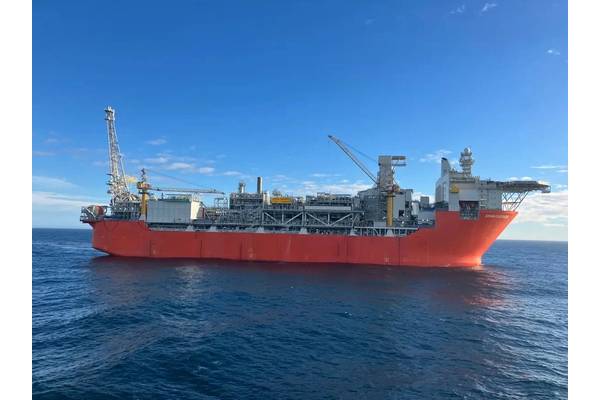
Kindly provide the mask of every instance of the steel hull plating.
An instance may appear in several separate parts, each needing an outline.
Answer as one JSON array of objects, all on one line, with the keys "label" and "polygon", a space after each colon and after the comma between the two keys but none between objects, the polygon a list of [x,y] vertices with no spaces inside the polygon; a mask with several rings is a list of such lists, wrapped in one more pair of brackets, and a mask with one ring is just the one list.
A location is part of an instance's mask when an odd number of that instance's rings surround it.
[{"label": "steel hull plating", "polygon": [[190,258],[317,263],[340,263],[408,266],[435,266],[468,267],[480,265],[482,256],[515,216],[517,212],[501,211],[481,211],[478,220],[462,220],[457,212],[437,211],[435,227],[421,229],[408,236],[400,237],[330,235],[307,235],[292,233],[278,233],[166,231],[152,230],[142,221],[121,221],[108,219],[92,223],[93,231],[93,248],[117,256],[163,258]]}]

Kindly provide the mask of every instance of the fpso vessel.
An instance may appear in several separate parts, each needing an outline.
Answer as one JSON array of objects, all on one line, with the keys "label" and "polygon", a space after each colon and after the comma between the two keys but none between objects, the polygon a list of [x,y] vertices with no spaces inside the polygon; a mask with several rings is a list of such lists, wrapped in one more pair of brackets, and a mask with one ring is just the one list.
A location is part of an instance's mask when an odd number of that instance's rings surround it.
[{"label": "fpso vessel", "polygon": [[[441,158],[441,175],[435,186],[435,198],[432,202],[427,196],[413,197],[413,190],[400,187],[395,178],[395,168],[405,165],[406,157],[397,155],[382,155],[378,157],[378,174],[372,174],[344,142],[333,136],[329,136],[373,182],[373,186],[356,194],[320,193],[299,197],[263,190],[262,178],[258,176],[256,191],[248,192],[244,182],[239,183],[238,190],[227,197],[215,189],[188,189],[156,187],[149,182],[147,173],[160,173],[142,169],[136,193],[128,187],[129,177],[125,174],[116,134],[114,109],[108,106],[105,110],[108,135],[110,172],[108,185],[111,198],[110,205],[93,205],[82,208],[80,220],[93,227],[92,247],[115,256],[161,258],[193,258],[317,263],[377,264],[381,265],[470,267],[480,265],[482,256],[517,214],[516,209],[531,191],[549,192],[550,186],[536,181],[502,181],[485,180],[472,175],[473,156],[470,148],[465,148],[460,157],[460,171],[454,169],[446,158]],[[212,196],[215,204],[208,206],[202,200],[203,194]]]}]

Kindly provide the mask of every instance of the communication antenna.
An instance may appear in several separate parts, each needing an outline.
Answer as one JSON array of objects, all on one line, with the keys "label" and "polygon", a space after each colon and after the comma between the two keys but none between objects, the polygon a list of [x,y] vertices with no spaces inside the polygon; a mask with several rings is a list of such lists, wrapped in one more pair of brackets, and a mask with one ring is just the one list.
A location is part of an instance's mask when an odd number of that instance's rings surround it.
[{"label": "communication antenna", "polygon": [[475,161],[472,156],[472,151],[470,147],[466,147],[461,154],[461,156],[459,162],[464,174],[467,176],[471,176],[472,170],[472,165],[473,165]]}]

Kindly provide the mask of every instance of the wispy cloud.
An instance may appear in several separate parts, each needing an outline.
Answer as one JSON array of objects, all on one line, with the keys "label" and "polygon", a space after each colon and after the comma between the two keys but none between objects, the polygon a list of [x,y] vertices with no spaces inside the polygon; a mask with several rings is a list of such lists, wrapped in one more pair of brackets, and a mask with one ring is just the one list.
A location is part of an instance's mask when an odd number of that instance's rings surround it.
[{"label": "wispy cloud", "polygon": [[35,151],[35,149],[32,153],[33,156],[41,157],[54,156],[55,154],[54,152],[42,151]]},{"label": "wispy cloud", "polygon": [[67,143],[67,140],[60,139],[56,139],[56,145],[48,146],[52,149],[36,150],[32,150],[32,156],[37,157],[64,156],[69,156],[75,159],[79,160],[84,159],[89,159],[91,157],[91,153],[95,153],[100,154],[105,152],[107,150],[98,148],[78,147],[68,147],[62,144]]},{"label": "wispy cloud", "polygon": [[531,168],[549,171],[551,172],[562,173],[567,173],[568,171],[567,165],[555,165],[547,164],[549,165],[544,165],[532,166]]},{"label": "wispy cloud", "polygon": [[228,176],[239,176],[244,175],[241,172],[237,171],[226,171],[221,175]]},{"label": "wispy cloud", "polygon": [[551,48],[546,51],[546,52],[548,55],[555,56],[559,56],[562,54],[559,51],[553,48]]},{"label": "wispy cloud", "polygon": [[467,5],[463,4],[450,11],[450,14],[463,14],[466,10],[466,6]]},{"label": "wispy cloud", "polygon": [[105,167],[109,165],[108,161],[94,161],[92,164],[97,167]]},{"label": "wispy cloud", "polygon": [[498,6],[497,3],[488,3],[486,2],[482,8],[481,11],[481,13],[484,13],[489,11]]},{"label": "wispy cloud", "polygon": [[64,178],[60,178],[44,176],[32,176],[32,186],[45,189],[67,189],[76,187],[76,185],[68,181]]},{"label": "wispy cloud", "polygon": [[170,164],[165,167],[168,170],[179,171],[189,173],[193,173],[209,175],[215,172],[215,168],[209,166],[197,167],[194,163],[179,162],[175,162]]},{"label": "wispy cloud", "polygon": [[57,144],[61,142],[61,140],[59,138],[55,137],[49,137],[43,141],[45,142],[43,143],[48,144]]},{"label": "wispy cloud", "polygon": [[62,151],[65,153],[76,159],[88,159],[90,156],[91,149],[90,149],[86,147],[69,147],[71,148],[66,148]]},{"label": "wispy cloud", "polygon": [[174,162],[165,167],[167,168],[165,169],[172,170],[190,170],[194,168],[194,165],[189,163],[179,162]]},{"label": "wispy cloud", "polygon": [[147,141],[145,142],[148,144],[155,146],[166,144],[168,142],[163,138],[158,138],[156,139],[155,139]]},{"label": "wispy cloud", "polygon": [[201,174],[208,175],[212,174],[215,170],[215,168],[211,167],[201,167],[193,169],[193,172]]},{"label": "wispy cloud", "polygon": [[147,158],[144,159],[144,162],[152,164],[164,164],[168,162],[170,158],[166,157],[160,156],[159,157],[155,157]]},{"label": "wispy cloud", "polygon": [[372,25],[375,21],[375,19],[369,18],[371,19],[366,19],[364,22],[365,25]]},{"label": "wispy cloud", "polygon": [[568,167],[565,165],[555,165],[548,164],[544,165],[533,166],[530,168],[547,170],[556,169],[565,169]]},{"label": "wispy cloud", "polygon": [[[288,194],[298,196],[314,195],[319,192],[355,194],[359,191],[371,188],[373,185],[367,182],[360,180],[352,182],[346,179],[338,179],[334,180],[330,178],[340,174],[324,174],[316,173],[311,174],[309,178],[297,178],[281,174],[265,177],[265,186],[272,190],[277,189]],[[323,179],[324,177],[314,175],[327,175],[327,179]]]},{"label": "wispy cloud", "polygon": [[302,196],[309,195],[314,195],[319,192],[335,193],[340,194],[349,194],[354,195],[359,191],[371,188],[373,186],[362,181],[349,182],[346,180],[330,183],[322,183],[310,180],[302,181],[294,187],[289,188],[290,195],[291,194]]},{"label": "wispy cloud", "polygon": [[325,178],[336,177],[340,176],[340,174],[326,173],[314,173],[309,176],[316,178]]},{"label": "wispy cloud", "polygon": [[276,182],[289,181],[293,179],[291,178],[286,175],[282,174],[277,174],[271,177],[268,177],[268,179],[273,181]]},{"label": "wispy cloud", "polygon": [[421,162],[435,162],[440,163],[442,157],[445,157],[452,153],[451,151],[445,149],[441,149],[431,153],[426,154],[421,158],[418,160]]},{"label": "wispy cloud", "polygon": [[515,177],[514,176],[512,177],[507,178],[508,181],[529,181],[533,180],[533,178],[529,176]]},{"label": "wispy cloud", "polygon": [[63,136],[58,134],[54,131],[50,131],[43,141],[44,144],[53,146],[57,145],[61,143],[65,143],[69,142],[69,140]]},{"label": "wispy cloud", "polygon": [[67,211],[73,213],[76,218],[81,207],[91,204],[106,204],[106,200],[92,199],[82,196],[68,195],[47,191],[32,191],[32,205],[35,210],[45,209],[52,210],[52,212],[56,212]]}]

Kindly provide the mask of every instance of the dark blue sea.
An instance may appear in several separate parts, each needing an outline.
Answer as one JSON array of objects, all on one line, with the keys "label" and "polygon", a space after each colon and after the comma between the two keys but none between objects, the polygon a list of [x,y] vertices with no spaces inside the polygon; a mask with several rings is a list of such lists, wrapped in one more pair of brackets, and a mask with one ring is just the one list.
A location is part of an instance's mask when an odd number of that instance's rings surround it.
[{"label": "dark blue sea", "polygon": [[33,229],[32,356],[33,395],[37,399],[465,399],[561,399],[567,397],[567,243],[498,240],[484,258],[485,266],[477,269],[418,269],[374,266],[306,265],[179,260],[158,261],[121,259],[104,256],[90,247],[91,231]]}]

